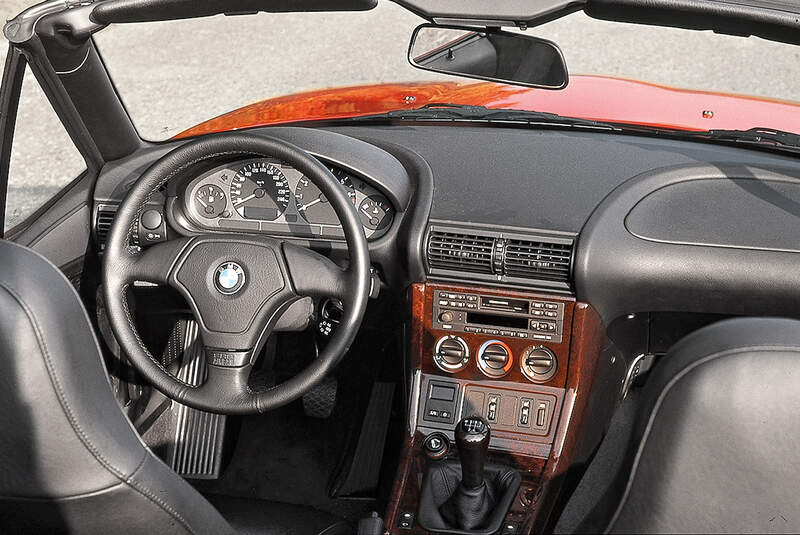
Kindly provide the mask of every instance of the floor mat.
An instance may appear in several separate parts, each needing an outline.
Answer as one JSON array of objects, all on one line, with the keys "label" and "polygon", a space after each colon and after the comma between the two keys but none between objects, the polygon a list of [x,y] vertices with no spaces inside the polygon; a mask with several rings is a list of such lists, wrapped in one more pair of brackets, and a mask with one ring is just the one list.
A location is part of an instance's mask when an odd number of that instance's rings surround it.
[{"label": "floor mat", "polygon": [[[323,420],[306,417],[299,403],[293,403],[286,407],[263,415],[244,417],[241,426],[241,430],[229,465],[218,480],[196,482],[197,488],[203,492],[253,498],[306,505],[347,518],[360,515],[371,503],[332,499],[328,495],[329,483],[331,472],[339,461],[346,430],[339,429],[341,422],[338,418]],[[316,436],[319,440],[308,440]]]}]

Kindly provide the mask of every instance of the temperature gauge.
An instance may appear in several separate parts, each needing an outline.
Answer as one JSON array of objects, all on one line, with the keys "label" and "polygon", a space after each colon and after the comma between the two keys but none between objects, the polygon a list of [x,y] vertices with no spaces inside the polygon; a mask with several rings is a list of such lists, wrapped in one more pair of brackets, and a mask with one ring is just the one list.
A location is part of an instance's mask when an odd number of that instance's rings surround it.
[{"label": "temperature gauge", "polygon": [[383,196],[379,194],[374,194],[363,199],[359,205],[359,215],[365,228],[376,230],[380,230],[386,228],[391,223],[393,216],[393,208],[389,201]]},{"label": "temperature gauge", "polygon": [[194,196],[195,207],[198,213],[204,217],[210,219],[218,217],[225,211],[227,204],[227,199],[224,191],[219,187],[210,183],[198,189]]}]

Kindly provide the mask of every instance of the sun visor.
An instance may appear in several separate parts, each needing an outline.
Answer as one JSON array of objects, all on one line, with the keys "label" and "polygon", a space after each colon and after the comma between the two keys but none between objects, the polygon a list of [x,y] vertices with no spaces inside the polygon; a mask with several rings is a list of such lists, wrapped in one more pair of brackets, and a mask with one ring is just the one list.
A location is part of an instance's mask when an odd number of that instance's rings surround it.
[{"label": "sun visor", "polygon": [[586,0],[497,0],[493,1],[479,0],[393,0],[398,4],[426,19],[437,24],[455,24],[489,26],[516,26],[521,27],[534,26],[560,17],[583,8]]},{"label": "sun visor", "polygon": [[105,24],[162,21],[205,17],[223,14],[229,15],[246,14],[261,12],[320,12],[343,11],[363,11],[373,9],[377,4],[377,0],[107,0],[97,4],[90,15],[93,22]]}]

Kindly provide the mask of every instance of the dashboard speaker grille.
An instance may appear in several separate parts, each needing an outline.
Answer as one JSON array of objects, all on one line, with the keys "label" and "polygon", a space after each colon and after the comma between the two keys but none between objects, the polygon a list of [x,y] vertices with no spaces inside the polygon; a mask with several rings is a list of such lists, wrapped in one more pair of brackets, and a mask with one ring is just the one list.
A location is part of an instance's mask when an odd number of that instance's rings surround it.
[{"label": "dashboard speaker grille", "polygon": [[559,244],[540,241],[532,241],[511,239],[506,242],[506,248],[504,266],[504,273],[510,276],[567,282],[569,280],[572,251],[572,246],[567,244]]},{"label": "dashboard speaker grille", "polygon": [[500,230],[454,226],[436,223],[430,226],[426,249],[429,274],[452,279],[469,279],[561,290],[571,291],[571,272],[575,235],[563,232],[543,231],[528,232],[513,230]]},{"label": "dashboard speaker grille", "polygon": [[429,238],[427,250],[430,266],[445,269],[470,272],[492,274],[492,264],[494,237],[472,235],[450,232],[432,231]]}]

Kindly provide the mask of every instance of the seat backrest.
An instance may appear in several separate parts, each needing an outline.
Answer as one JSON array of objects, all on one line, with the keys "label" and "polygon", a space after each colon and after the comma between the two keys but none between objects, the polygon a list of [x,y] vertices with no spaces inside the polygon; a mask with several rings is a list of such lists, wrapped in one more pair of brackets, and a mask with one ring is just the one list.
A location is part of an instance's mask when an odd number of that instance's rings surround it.
[{"label": "seat backrest", "polygon": [[111,390],[95,335],[78,295],[61,272],[41,256],[21,246],[0,239],[0,532],[134,533],[228,533],[233,531],[218,512],[197,492],[149,451],[120,409]]},{"label": "seat backrest", "polygon": [[628,467],[624,470],[619,503],[607,531],[618,533],[800,532],[800,321],[772,318],[743,318],[719,322],[693,333],[670,350],[649,376],[630,447]]}]

